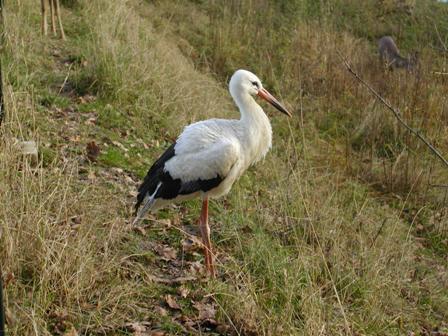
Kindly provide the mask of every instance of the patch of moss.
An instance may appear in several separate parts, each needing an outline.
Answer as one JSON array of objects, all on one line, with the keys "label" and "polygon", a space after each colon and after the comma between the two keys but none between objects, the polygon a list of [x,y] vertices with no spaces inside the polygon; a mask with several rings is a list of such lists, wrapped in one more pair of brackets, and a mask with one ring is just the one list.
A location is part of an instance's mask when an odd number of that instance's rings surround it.
[{"label": "patch of moss", "polygon": [[68,107],[71,105],[71,101],[66,97],[55,94],[54,93],[46,92],[40,97],[39,101],[42,106],[49,107],[56,107],[61,108],[63,109]]},{"label": "patch of moss", "polygon": [[129,119],[120,111],[108,103],[99,113],[98,120],[98,125],[107,129],[115,128],[119,128],[121,129],[129,126]]},{"label": "patch of moss", "polygon": [[46,147],[41,147],[39,150],[40,159],[42,160],[42,163],[44,167],[46,167],[53,163],[57,157],[57,152],[54,150],[50,148]]},{"label": "patch of moss", "polygon": [[99,158],[99,161],[103,164],[107,166],[123,168],[127,168],[128,166],[128,162],[122,151],[120,149],[112,147],[108,147],[106,151],[102,152]]}]

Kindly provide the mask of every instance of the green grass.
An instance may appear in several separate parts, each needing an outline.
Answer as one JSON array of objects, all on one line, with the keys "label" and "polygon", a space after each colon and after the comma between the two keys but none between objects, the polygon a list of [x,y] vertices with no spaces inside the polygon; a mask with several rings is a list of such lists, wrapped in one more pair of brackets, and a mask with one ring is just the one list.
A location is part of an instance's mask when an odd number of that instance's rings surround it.
[{"label": "green grass", "polygon": [[[0,255],[4,278],[15,274],[6,290],[10,335],[48,335],[67,332],[72,325],[81,334],[126,335],[125,323],[147,321],[167,334],[183,334],[178,314],[194,319],[198,314],[192,303],[206,299],[216,303],[218,323],[226,323],[235,334],[278,335],[370,335],[425,334],[427,330],[446,328],[448,304],[446,257],[447,215],[444,189],[428,187],[428,183],[446,184],[446,172],[415,139],[406,134],[377,102],[345,72],[336,53],[341,50],[368,81],[401,110],[404,117],[446,152],[448,145],[444,124],[446,85],[431,72],[442,69],[447,57],[433,49],[446,39],[445,8],[429,1],[416,2],[411,14],[391,1],[381,7],[374,1],[337,0],[328,2],[297,0],[286,2],[259,1],[171,2],[79,1],[63,10],[67,42],[39,35],[39,7],[31,0],[10,5],[5,13],[7,45],[2,56],[7,114],[1,133],[0,170]],[[238,117],[227,90],[227,78],[239,67],[251,69],[261,77],[265,85],[291,109],[295,116],[287,121],[263,104],[273,123],[274,145],[267,158],[245,173],[226,198],[210,202],[212,235],[221,277],[211,281],[195,281],[185,284],[192,292],[186,299],[177,295],[179,284],[168,285],[153,280],[189,274],[189,263],[204,260],[199,254],[183,253],[182,244],[187,232],[195,232],[201,204],[198,200],[160,211],[141,233],[129,230],[136,181],[142,178],[153,161],[169,146],[187,123],[210,117]],[[384,33],[393,34],[404,51],[422,49],[423,73],[413,77],[399,72],[385,73],[378,67],[374,40]],[[42,165],[31,167],[18,155],[16,140],[38,140]],[[154,246],[165,245],[179,252],[176,262],[161,260]],[[86,161],[86,144],[94,140],[102,150],[96,163]],[[183,309],[178,313],[165,307],[164,295],[173,294]],[[161,316],[155,309],[158,305],[168,309],[168,316]],[[172,219],[171,226],[157,220]],[[62,323],[64,330],[57,331],[56,323]]]}]

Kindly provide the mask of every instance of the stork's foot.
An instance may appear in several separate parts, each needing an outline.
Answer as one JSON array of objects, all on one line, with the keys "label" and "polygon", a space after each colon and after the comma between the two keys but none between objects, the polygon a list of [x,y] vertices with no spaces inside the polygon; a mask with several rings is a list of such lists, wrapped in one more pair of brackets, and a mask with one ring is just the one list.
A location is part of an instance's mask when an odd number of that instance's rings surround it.
[{"label": "stork's foot", "polygon": [[206,268],[208,275],[212,278],[216,278],[216,273],[214,265],[213,256],[212,252],[205,246],[204,247],[204,252],[205,258]]},{"label": "stork's foot", "polygon": [[216,274],[215,269],[213,265],[211,265],[211,267],[208,271],[208,273],[210,277],[210,278],[215,279],[216,279]]},{"label": "stork's foot", "polygon": [[203,240],[203,249],[205,264],[207,272],[208,275],[212,278],[216,278],[216,273],[214,263],[214,259],[211,247],[209,236],[207,233],[209,232],[202,224],[201,227],[201,232]]}]

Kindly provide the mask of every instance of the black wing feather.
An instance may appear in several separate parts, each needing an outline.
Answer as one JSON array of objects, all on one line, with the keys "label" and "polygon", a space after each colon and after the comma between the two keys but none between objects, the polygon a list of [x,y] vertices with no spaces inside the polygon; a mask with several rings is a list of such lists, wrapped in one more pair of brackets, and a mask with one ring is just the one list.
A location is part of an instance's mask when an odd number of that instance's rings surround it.
[{"label": "black wing feather", "polygon": [[210,190],[216,187],[222,182],[223,178],[218,175],[214,178],[205,180],[200,179],[193,181],[191,181],[184,183],[183,182],[179,191],[179,194],[184,195],[190,194],[198,191],[202,191],[205,192]]},{"label": "black wing feather", "polygon": [[177,143],[173,143],[160,157],[151,167],[148,172],[144,179],[144,181],[141,185],[138,190],[137,202],[134,209],[138,210],[138,209],[146,195],[148,194],[152,195],[155,191],[160,180],[161,175],[163,175],[164,166],[166,162],[170,159],[175,156],[175,150],[174,148]]},{"label": "black wing feather", "polygon": [[179,178],[173,179],[169,172],[164,170],[165,163],[176,155],[174,148],[176,144],[174,142],[152,166],[145,177],[144,181],[138,190],[137,202],[135,206],[136,212],[147,194],[152,195],[156,190],[159,183],[162,183],[157,192],[154,198],[173,199],[180,195],[186,195],[201,191],[206,192],[218,186],[222,182],[224,178],[219,175],[210,179],[200,179],[192,181],[184,182]]}]

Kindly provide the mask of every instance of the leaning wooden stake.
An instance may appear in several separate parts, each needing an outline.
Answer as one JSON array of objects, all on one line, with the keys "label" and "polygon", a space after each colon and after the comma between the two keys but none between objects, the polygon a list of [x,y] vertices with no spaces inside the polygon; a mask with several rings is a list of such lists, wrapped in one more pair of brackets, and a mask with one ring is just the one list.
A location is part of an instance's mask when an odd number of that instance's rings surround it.
[{"label": "leaning wooden stake", "polygon": [[56,15],[57,18],[62,40],[66,40],[65,35],[63,27],[61,15],[60,10],[60,5],[59,0],[53,0],[53,5],[55,9]]},{"label": "leaning wooden stake", "polygon": [[41,15],[42,13],[41,25],[42,33],[45,37],[48,33],[47,21],[48,5],[50,6],[51,26],[52,31],[55,36],[57,35],[56,19],[60,30],[61,38],[65,41],[65,35],[62,23],[62,20],[60,10],[59,0],[41,0]]},{"label": "leaning wooden stake", "polygon": [[51,26],[52,32],[54,36],[57,36],[56,26],[55,15],[55,8],[54,1],[52,0],[49,1],[50,6],[50,10]]},{"label": "leaning wooden stake", "polygon": [[45,37],[46,36],[48,31],[47,30],[47,9],[46,0],[41,0],[41,16],[42,14],[41,23],[41,27],[42,33]]},{"label": "leaning wooden stake", "polygon": [[395,117],[399,122],[401,124],[408,130],[424,143],[433,153],[435,155],[441,160],[446,167],[448,167],[448,162],[440,152],[437,148],[436,148],[418,131],[409,126],[402,118],[400,112],[396,109],[380,95],[366,82],[354,71],[349,63],[344,56],[338,53],[348,71],[360,82],[382,103],[393,113]]}]

